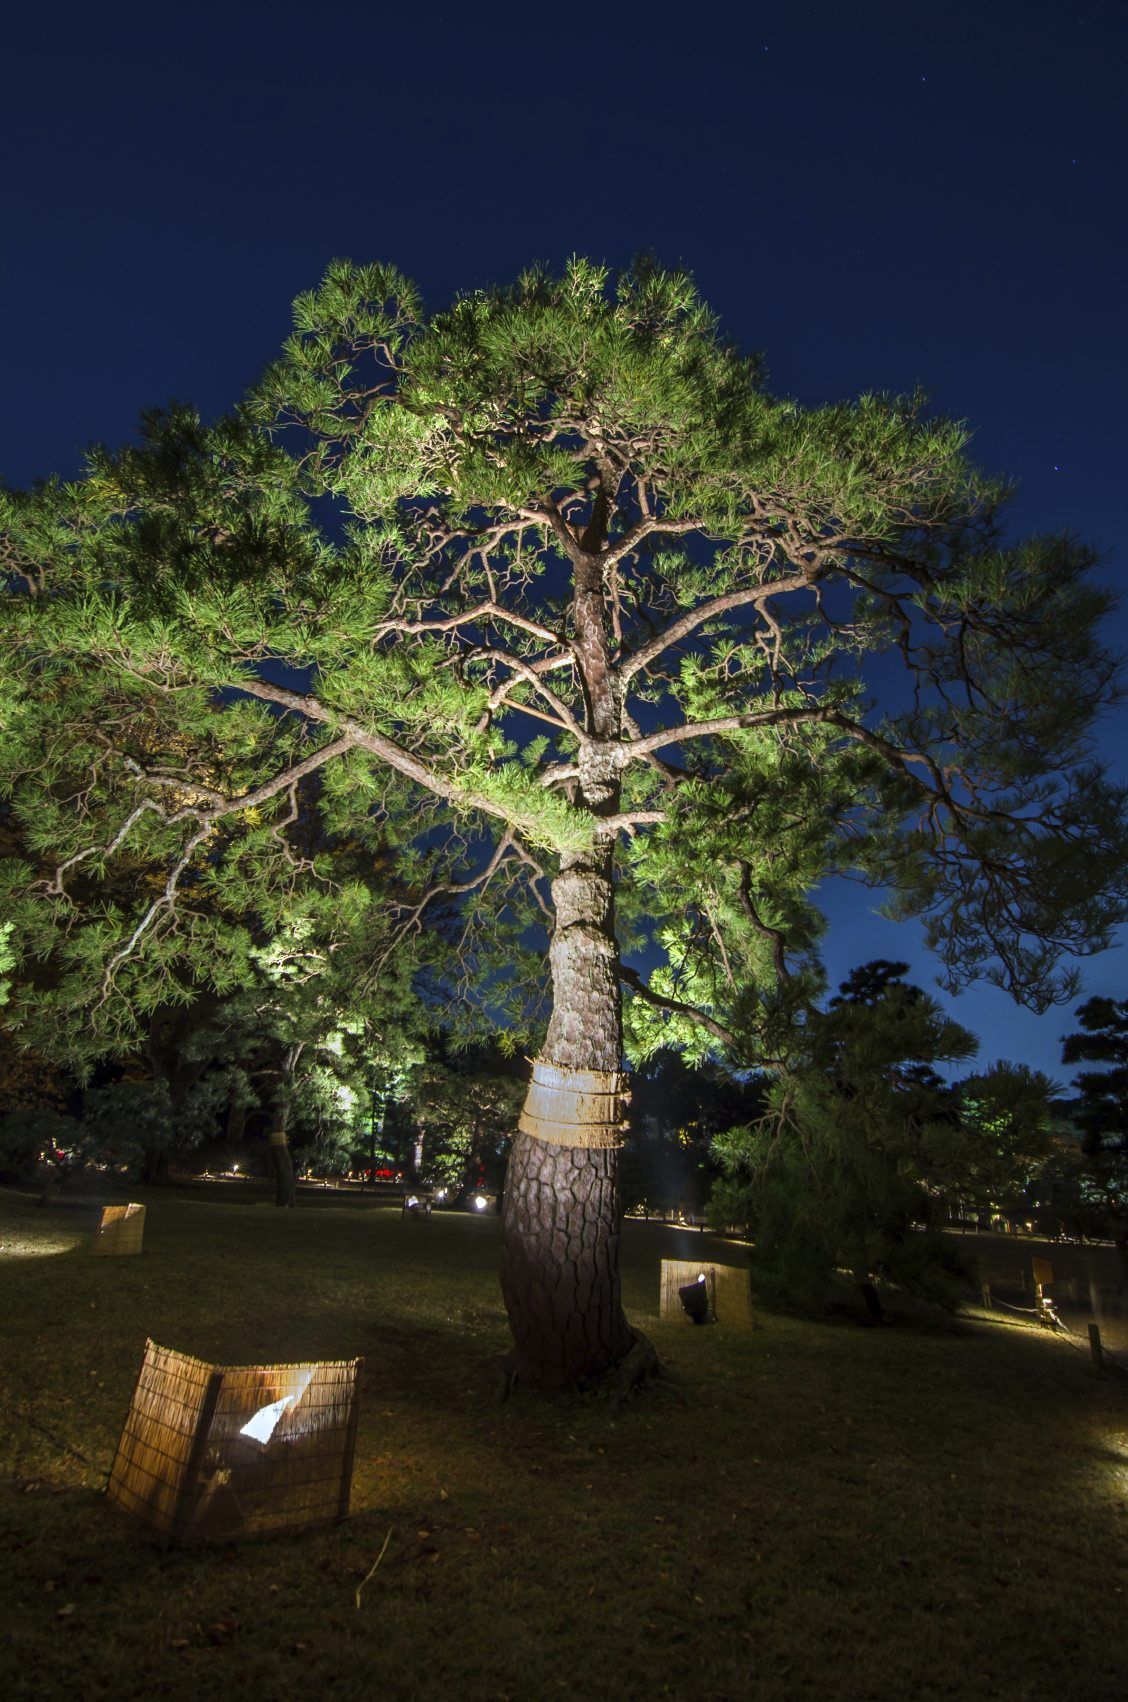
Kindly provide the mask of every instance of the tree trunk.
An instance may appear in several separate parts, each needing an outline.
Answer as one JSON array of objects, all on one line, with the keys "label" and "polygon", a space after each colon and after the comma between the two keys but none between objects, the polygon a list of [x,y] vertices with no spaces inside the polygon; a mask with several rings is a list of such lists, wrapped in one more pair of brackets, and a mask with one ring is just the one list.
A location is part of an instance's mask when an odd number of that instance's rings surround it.
[{"label": "tree trunk", "polygon": [[169,1148],[167,1144],[145,1149],[142,1165],[142,1179],[145,1184],[153,1186],[167,1185],[169,1178]]},{"label": "tree trunk", "polygon": [[288,1109],[284,1097],[276,1108],[274,1123],[268,1137],[271,1157],[275,1172],[275,1205],[281,1207],[293,1207],[296,1202],[296,1190],[293,1160],[288,1137]]},{"label": "tree trunk", "polygon": [[854,1269],[854,1281],[859,1291],[864,1307],[863,1322],[869,1325],[875,1325],[884,1323],[884,1313],[881,1301],[876,1287],[869,1272],[863,1269]]},{"label": "tree trunk", "polygon": [[509,1364],[519,1382],[557,1388],[577,1386],[619,1367],[621,1397],[632,1383],[658,1367],[652,1348],[627,1322],[620,1299],[618,1159],[623,1103],[620,963],[614,921],[613,854],[615,831],[598,825],[619,811],[622,711],[610,664],[607,592],[600,553],[606,541],[618,476],[603,463],[588,525],[578,540],[561,524],[574,571],[575,653],[582,682],[588,743],[581,747],[568,796],[593,819],[592,847],[562,855],[552,891],[556,919],[550,948],[553,1008],[541,1058],[537,1059],[510,1158],[503,1202],[502,1289],[515,1345]]},{"label": "tree trunk", "polygon": [[609,846],[597,845],[596,850],[564,857],[553,887],[556,921],[550,952],[554,1005],[542,1056],[538,1059],[509,1162],[503,1209],[502,1288],[515,1346],[511,1362],[519,1382],[544,1387],[573,1387],[608,1371],[624,1359],[637,1339],[620,1306],[618,1148],[622,1106],[620,993]]}]

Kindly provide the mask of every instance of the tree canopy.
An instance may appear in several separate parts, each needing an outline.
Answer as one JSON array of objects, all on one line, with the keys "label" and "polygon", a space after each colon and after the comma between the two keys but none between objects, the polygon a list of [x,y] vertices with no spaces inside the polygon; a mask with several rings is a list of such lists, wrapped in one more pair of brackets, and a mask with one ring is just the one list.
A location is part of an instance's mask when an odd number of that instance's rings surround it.
[{"label": "tree canopy", "polygon": [[[239,985],[263,936],[314,909],[327,935],[360,941],[375,987],[432,916],[450,918],[445,943],[419,984],[469,1018],[524,1035],[543,1031],[545,932],[550,933],[551,1013],[523,1136],[559,1151],[515,1145],[507,1201],[542,1202],[506,1236],[525,1247],[518,1289],[543,1288],[555,1327],[597,1292],[616,1310],[613,1160],[582,1155],[615,1144],[623,1052],[724,1047],[746,1063],[763,1053],[779,1007],[800,1008],[819,984],[817,883],[841,873],[890,890],[896,915],[920,915],[952,988],[984,975],[1038,1008],[1074,989],[1066,955],[1100,949],[1125,913],[1124,799],[1091,757],[1092,720],[1116,695],[1115,669],[1096,632],[1110,598],[1091,581],[1092,553],[1065,535],[1008,544],[1001,526],[1006,487],[974,470],[963,426],[930,416],[924,397],[873,396],[809,409],[769,392],[761,362],[730,345],[688,276],[643,260],[619,277],[577,258],[558,277],[538,269],[431,315],[394,267],[337,262],[295,305],[295,327],[279,359],[231,416],[211,425],[182,405],[147,416],[137,445],[92,453],[82,478],[4,497],[0,776],[19,842],[0,889],[20,963],[51,958],[53,1015],[82,1010],[84,1033],[121,1047],[156,1002]],[[588,1283],[553,1252],[543,1201],[565,1195],[606,1240],[605,1277]],[[12,1015],[27,1024],[48,995],[42,984]],[[604,1363],[629,1338],[600,1324]],[[590,1343],[560,1350],[572,1366],[592,1363]],[[305,850],[295,844],[304,811],[318,822]]]},{"label": "tree canopy", "polygon": [[[874,397],[810,410],[769,394],[759,364],[726,344],[688,277],[643,264],[613,283],[602,268],[576,260],[559,279],[537,271],[428,318],[412,285],[390,267],[338,264],[295,305],[295,330],[281,358],[235,415],[209,427],[185,407],[147,416],[138,446],[93,452],[83,478],[5,497],[0,522],[11,595],[4,606],[3,773],[30,855],[7,866],[4,900],[32,954],[54,948],[79,980],[136,1009],[153,977],[230,979],[246,941],[223,913],[276,912],[295,884],[286,823],[303,776],[320,773],[318,804],[327,833],[394,841],[413,891],[466,900],[533,922],[556,855],[594,832],[575,777],[596,746],[621,783],[619,881],[624,946],[654,938],[666,961],[649,979],[627,973],[631,994],[665,1011],[660,1038],[689,1038],[681,1004],[739,1023],[749,988],[769,987],[817,935],[809,895],[818,878],[842,870],[894,888],[900,913],[921,912],[953,986],[984,973],[1038,1005],[1069,990],[1058,957],[1102,944],[1124,908],[1118,793],[1100,777],[1085,741],[1095,713],[1113,694],[1113,666],[1093,633],[1109,599],[1088,580],[1091,552],[1061,536],[1005,547],[998,518],[1005,490],[967,463],[963,427],[929,418],[921,398]],[[575,664],[584,613],[569,584],[584,543],[595,542],[608,641],[606,677],[592,682]],[[124,856],[161,872],[155,891],[101,900],[100,882]],[[357,927],[364,894],[355,884],[333,899]],[[630,1036],[648,1045],[641,1011]]]}]

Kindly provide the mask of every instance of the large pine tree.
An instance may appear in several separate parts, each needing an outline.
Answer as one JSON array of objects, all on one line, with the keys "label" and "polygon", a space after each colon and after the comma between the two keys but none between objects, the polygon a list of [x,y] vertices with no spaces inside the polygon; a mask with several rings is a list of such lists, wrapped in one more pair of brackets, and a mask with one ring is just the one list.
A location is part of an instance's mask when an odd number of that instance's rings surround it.
[{"label": "large pine tree", "polygon": [[[510,1162],[505,1201],[503,1286],[522,1378],[569,1385],[623,1362],[636,1342],[619,1301],[616,1161],[625,1092],[622,988],[629,989],[628,1043],[754,1044],[790,991],[808,987],[819,921],[808,896],[821,878],[844,871],[893,889],[902,914],[922,914],[953,987],[983,973],[1037,1005],[1071,990],[1060,955],[1100,947],[1125,910],[1122,801],[1089,760],[1086,739],[1114,674],[1093,633],[1108,601],[1088,580],[1089,552],[1062,537],[1004,546],[997,516],[1006,492],[971,469],[961,427],[929,418],[919,397],[804,409],[765,390],[759,365],[727,345],[687,277],[642,264],[618,280],[579,260],[559,278],[536,272],[428,318],[413,287],[391,268],[334,263],[320,289],[300,298],[283,356],[235,416],[210,428],[182,408],[148,419],[140,447],[94,455],[84,478],[7,499],[1,528],[12,593],[4,606],[3,767],[28,853],[5,877],[21,955],[52,950],[62,963],[58,1000],[95,990],[95,1021],[124,1032],[157,983],[224,978],[245,946],[223,917],[281,904],[297,878],[286,840],[298,785],[316,770],[325,836],[399,848],[393,935],[420,929],[435,904],[468,910],[449,952],[450,975],[505,1012],[524,998],[535,925],[548,931],[551,1009]],[[98,908],[99,881],[124,854],[160,870],[156,887]],[[660,964],[649,977],[622,962],[626,950]],[[349,924],[365,925],[357,886]]]}]

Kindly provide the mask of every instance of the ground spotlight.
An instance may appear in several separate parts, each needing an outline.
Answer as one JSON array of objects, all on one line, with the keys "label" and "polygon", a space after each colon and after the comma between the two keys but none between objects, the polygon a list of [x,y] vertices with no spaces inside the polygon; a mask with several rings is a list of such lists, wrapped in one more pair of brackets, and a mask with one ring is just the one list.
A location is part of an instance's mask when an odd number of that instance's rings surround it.
[{"label": "ground spotlight", "polygon": [[696,1280],[679,1288],[678,1293],[685,1312],[694,1324],[703,1324],[708,1322],[710,1314],[710,1300],[709,1287],[705,1273],[701,1272]]}]

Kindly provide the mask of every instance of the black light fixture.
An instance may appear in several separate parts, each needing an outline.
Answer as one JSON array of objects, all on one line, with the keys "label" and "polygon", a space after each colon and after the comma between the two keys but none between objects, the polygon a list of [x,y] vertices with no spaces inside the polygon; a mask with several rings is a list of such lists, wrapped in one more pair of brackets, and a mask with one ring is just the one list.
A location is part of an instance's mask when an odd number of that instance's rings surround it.
[{"label": "black light fixture", "polygon": [[694,1324],[703,1324],[709,1322],[710,1312],[710,1301],[709,1286],[705,1273],[701,1272],[695,1281],[679,1287],[678,1292],[684,1310]]}]

